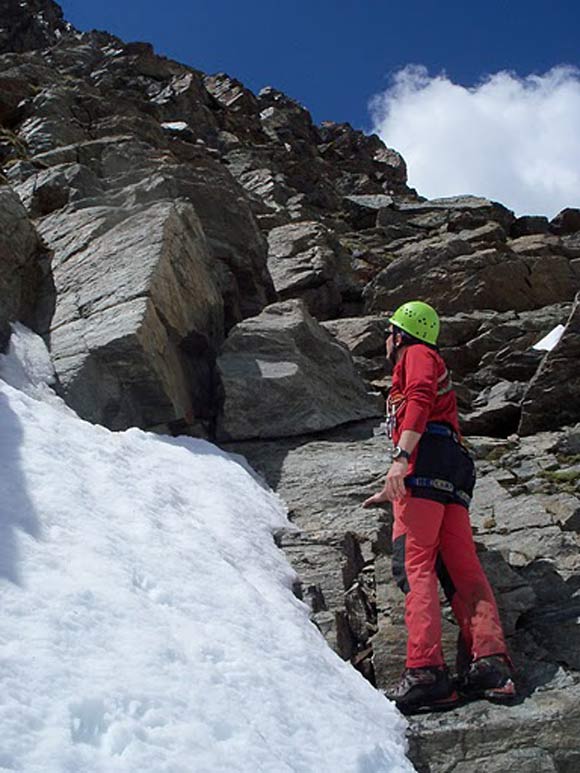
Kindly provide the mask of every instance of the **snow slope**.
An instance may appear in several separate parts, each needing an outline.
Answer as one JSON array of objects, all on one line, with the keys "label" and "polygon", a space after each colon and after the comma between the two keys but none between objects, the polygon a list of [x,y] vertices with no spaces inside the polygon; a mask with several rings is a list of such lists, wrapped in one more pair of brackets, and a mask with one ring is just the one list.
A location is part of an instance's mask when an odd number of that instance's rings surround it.
[{"label": "snow slope", "polygon": [[251,474],[241,461],[204,441],[153,435],[134,429],[116,434],[78,419],[45,384],[52,371],[41,341],[19,326],[11,338],[11,354],[0,357],[0,484],[0,771],[31,773],[237,773],[375,773],[413,770],[404,756],[404,720],[389,702],[332,652],[308,618],[308,608],[292,595],[293,572],[272,538],[273,531],[288,527],[283,503]]}]

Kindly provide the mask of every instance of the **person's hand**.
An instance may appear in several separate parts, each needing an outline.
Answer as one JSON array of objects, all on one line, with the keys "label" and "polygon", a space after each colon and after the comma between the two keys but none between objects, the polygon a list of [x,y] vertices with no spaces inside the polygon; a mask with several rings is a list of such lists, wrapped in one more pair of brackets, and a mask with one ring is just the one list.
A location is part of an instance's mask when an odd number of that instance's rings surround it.
[{"label": "person's hand", "polygon": [[387,474],[385,485],[381,491],[373,495],[362,503],[365,508],[403,499],[406,495],[406,490],[404,480],[407,473],[408,461],[404,458],[394,460]]},{"label": "person's hand", "polygon": [[363,503],[363,507],[366,508],[383,504],[389,502],[390,500],[385,488],[384,489],[368,498]]}]

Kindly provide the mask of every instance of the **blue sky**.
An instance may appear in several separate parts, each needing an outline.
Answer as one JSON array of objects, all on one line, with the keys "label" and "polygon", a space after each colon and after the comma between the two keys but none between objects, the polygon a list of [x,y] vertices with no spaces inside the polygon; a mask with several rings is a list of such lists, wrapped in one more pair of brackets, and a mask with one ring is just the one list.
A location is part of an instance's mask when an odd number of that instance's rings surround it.
[{"label": "blue sky", "polygon": [[264,0],[164,0],[98,0],[65,0],[61,3],[67,19],[80,29],[105,29],[127,40],[151,41],[158,52],[208,72],[227,71],[254,90],[270,84],[284,91],[308,107],[317,122],[327,119],[351,122],[357,129],[371,127],[367,106],[370,96],[387,88],[390,75],[409,64],[424,65],[433,76],[444,70],[453,81],[471,86],[484,75],[505,69],[514,70],[520,75],[543,72],[558,64],[580,64],[580,2],[576,0],[489,0],[485,3],[451,0],[297,0],[281,3]]}]

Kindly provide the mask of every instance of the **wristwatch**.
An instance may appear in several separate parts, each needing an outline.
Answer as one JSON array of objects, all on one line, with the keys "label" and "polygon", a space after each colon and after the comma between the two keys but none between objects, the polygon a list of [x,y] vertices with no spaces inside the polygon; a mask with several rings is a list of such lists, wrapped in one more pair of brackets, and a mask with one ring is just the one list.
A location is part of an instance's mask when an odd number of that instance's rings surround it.
[{"label": "wristwatch", "polygon": [[399,446],[395,446],[391,456],[391,460],[394,461],[403,458],[409,461],[411,457],[411,454],[403,449]]}]

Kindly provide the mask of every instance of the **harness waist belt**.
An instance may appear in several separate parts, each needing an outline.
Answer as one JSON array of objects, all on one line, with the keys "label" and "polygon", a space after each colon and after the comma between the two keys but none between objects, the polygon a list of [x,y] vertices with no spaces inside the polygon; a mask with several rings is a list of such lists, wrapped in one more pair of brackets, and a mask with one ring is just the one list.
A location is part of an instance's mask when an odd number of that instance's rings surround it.
[{"label": "harness waist belt", "polygon": [[464,491],[457,488],[450,482],[442,479],[425,477],[411,476],[405,477],[405,483],[420,488],[431,488],[446,492],[454,496],[464,503],[468,508],[472,498]]},{"label": "harness waist belt", "polygon": [[449,427],[445,425],[436,423],[427,423],[425,431],[426,433],[436,435],[452,438],[455,442],[460,443],[460,439],[457,433]]}]

